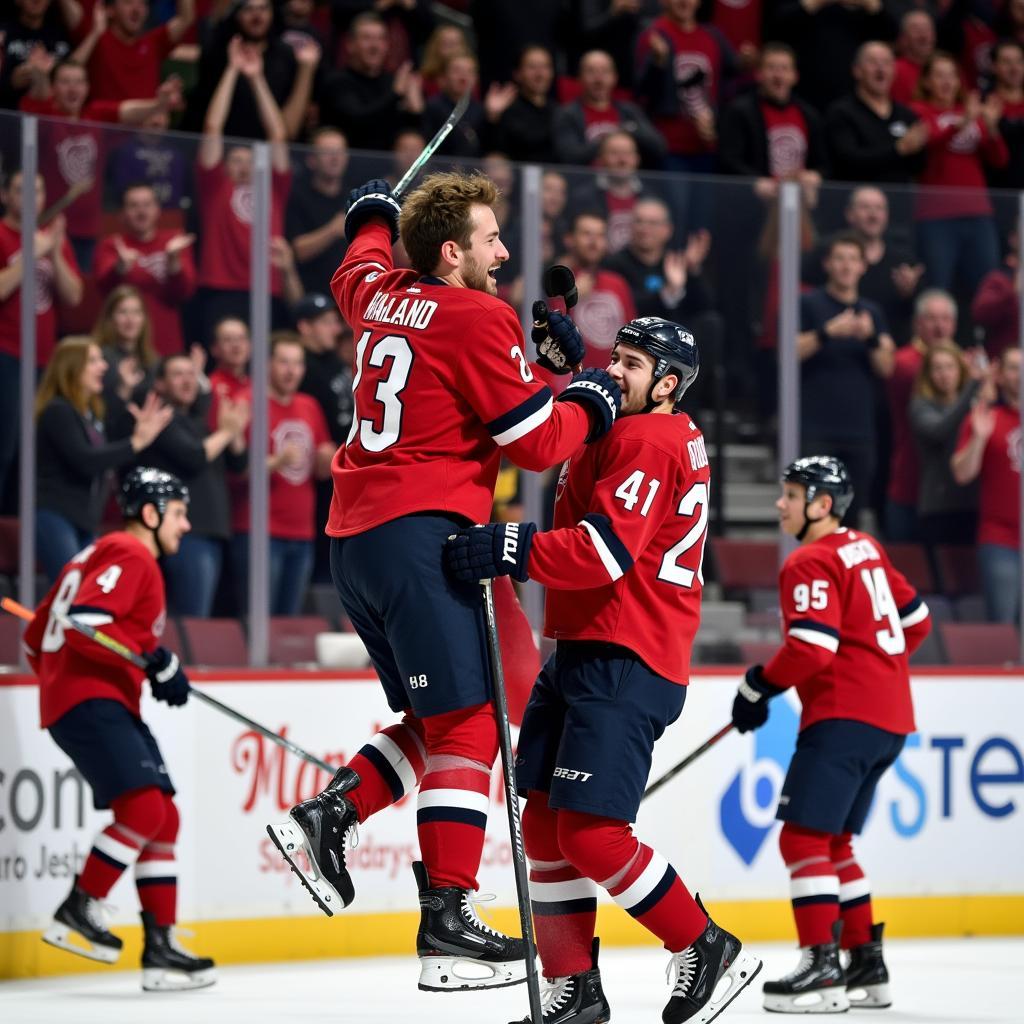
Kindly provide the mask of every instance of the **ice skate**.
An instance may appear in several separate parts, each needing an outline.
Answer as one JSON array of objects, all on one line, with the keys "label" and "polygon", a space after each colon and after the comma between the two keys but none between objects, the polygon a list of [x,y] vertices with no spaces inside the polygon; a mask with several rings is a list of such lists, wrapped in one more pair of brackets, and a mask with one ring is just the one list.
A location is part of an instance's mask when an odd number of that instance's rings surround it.
[{"label": "ice skate", "polygon": [[143,911],[144,947],[142,957],[143,976],[142,987],[144,991],[156,992],[189,990],[207,987],[215,983],[216,977],[213,960],[205,957],[198,957],[178,945],[173,926],[157,926],[151,913]]},{"label": "ice skate", "polygon": [[522,939],[509,937],[487,926],[477,915],[473,893],[469,890],[455,887],[431,888],[427,872],[422,862],[414,862],[413,867],[419,891],[421,918],[417,939],[417,949],[421,970],[418,988],[425,991],[449,991],[510,986],[526,981],[525,944]]},{"label": "ice skate", "polygon": [[845,969],[847,997],[852,1008],[885,1008],[892,1005],[889,987],[889,977],[882,953],[882,937],[884,923],[873,924],[871,931],[872,940],[850,950],[849,961]]},{"label": "ice skate", "polygon": [[[743,951],[740,940],[714,923],[709,916],[704,932],[691,946],[673,955],[668,967],[667,976],[673,988],[671,997],[662,1014],[663,1024],[681,1024],[688,1021],[694,1024],[705,1024],[717,1018],[751,982],[761,969],[762,961],[753,954]],[[697,904],[707,913],[698,896]]]},{"label": "ice skate", "polygon": [[288,819],[281,823],[267,826],[268,834],[314,901],[327,916],[333,916],[336,910],[346,907],[354,900],[354,886],[345,865],[346,845],[355,836],[358,819],[354,805],[343,795],[359,785],[360,779],[356,771],[342,766],[322,793],[291,808]]},{"label": "ice skate", "polygon": [[846,992],[846,980],[839,956],[839,937],[842,927],[841,922],[835,922],[833,942],[801,948],[801,960],[794,971],[775,981],[764,983],[764,1008],[770,1012],[789,1013],[839,1013],[847,1011],[850,1005]]},{"label": "ice skate", "polygon": [[[610,1020],[610,1008],[603,992],[598,964],[599,939],[594,938],[592,948],[592,966],[589,971],[573,975],[546,979],[547,986],[542,993],[542,1024],[607,1024]],[[510,1024],[533,1024],[528,1016],[519,1022],[510,1022]]]},{"label": "ice skate", "polygon": [[55,913],[53,922],[42,937],[43,941],[58,948],[95,961],[111,964],[118,960],[123,945],[122,940],[108,930],[107,907],[103,902],[88,895],[78,887],[78,876],[76,876],[71,892]]}]

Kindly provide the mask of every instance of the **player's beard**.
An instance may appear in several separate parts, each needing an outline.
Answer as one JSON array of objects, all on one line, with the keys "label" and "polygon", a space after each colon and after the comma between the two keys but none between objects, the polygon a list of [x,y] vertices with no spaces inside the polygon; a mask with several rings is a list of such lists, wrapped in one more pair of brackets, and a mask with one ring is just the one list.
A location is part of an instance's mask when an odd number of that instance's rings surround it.
[{"label": "player's beard", "polygon": [[466,287],[493,295],[497,295],[497,287],[495,282],[488,272],[488,266],[477,260],[470,250],[464,250],[465,260],[463,277]]}]

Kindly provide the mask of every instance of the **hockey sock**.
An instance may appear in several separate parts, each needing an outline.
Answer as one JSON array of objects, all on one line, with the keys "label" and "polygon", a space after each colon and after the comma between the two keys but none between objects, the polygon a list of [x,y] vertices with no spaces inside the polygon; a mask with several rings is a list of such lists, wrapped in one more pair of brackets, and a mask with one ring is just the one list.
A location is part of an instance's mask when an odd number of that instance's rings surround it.
[{"label": "hockey sock", "polygon": [[537,945],[545,976],[551,978],[583,973],[591,969],[591,948],[596,926],[597,886],[564,857],[558,845],[557,830],[558,812],[549,807],[546,793],[531,790],[522,815],[523,836],[530,869],[530,891]]},{"label": "hockey sock", "polygon": [[873,920],[869,881],[860,867],[853,853],[850,832],[831,837],[830,850],[832,863],[839,880],[839,909],[843,924],[841,943],[843,949],[851,949],[872,941],[871,931]]},{"label": "hockey sock", "polygon": [[557,814],[557,838],[562,855],[585,876],[598,882],[622,908],[659,939],[670,952],[679,952],[691,945],[705,930],[707,918],[673,868],[653,849],[639,842],[626,822],[560,808]]},{"label": "hockey sock", "polygon": [[110,803],[114,814],[114,822],[101,831],[95,839],[78,881],[79,888],[95,899],[104,899],[124,871],[135,863],[143,847],[156,834],[163,822],[165,811],[163,793],[155,785],[120,795]]},{"label": "hockey sock", "polygon": [[833,942],[833,925],[839,917],[839,901],[840,881],[830,855],[830,841],[834,838],[827,833],[806,828],[785,822],[780,833],[779,847],[790,876],[791,899],[798,937],[799,945],[805,947]]},{"label": "hockey sock", "polygon": [[169,793],[163,793],[165,810],[164,821],[156,835],[143,847],[135,866],[135,881],[142,909],[153,914],[156,924],[162,927],[174,924],[176,919],[177,874],[175,855],[175,846],[180,820],[178,810]]},{"label": "hockey sock", "polygon": [[432,887],[456,887],[474,891],[485,837],[491,773],[498,747],[497,726],[493,705],[483,704],[422,719],[426,736],[427,760],[417,803],[417,829],[422,858]]},{"label": "hockey sock", "polygon": [[346,795],[355,807],[360,822],[365,821],[369,816],[399,800],[413,791],[422,779],[426,761],[425,737],[422,722],[408,712],[401,723],[389,726],[374,735],[351,760],[348,766],[357,772],[361,783]]}]

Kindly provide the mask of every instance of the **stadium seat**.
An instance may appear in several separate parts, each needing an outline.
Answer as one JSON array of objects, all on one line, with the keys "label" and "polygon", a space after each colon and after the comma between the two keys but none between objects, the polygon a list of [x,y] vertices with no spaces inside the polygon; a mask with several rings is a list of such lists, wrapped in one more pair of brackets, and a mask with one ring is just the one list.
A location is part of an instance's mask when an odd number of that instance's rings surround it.
[{"label": "stadium seat", "polygon": [[937,593],[929,593],[921,595],[929,610],[931,616],[933,633],[937,632],[937,623],[952,621],[958,617],[954,612],[954,604],[948,597]]},{"label": "stadium seat", "polygon": [[185,640],[184,634],[177,620],[168,616],[166,621],[163,635],[161,639],[161,645],[178,654],[180,660],[186,664],[190,664],[192,659]]},{"label": "stadium seat", "polygon": [[773,541],[753,541],[715,537],[710,540],[716,579],[727,595],[754,590],[770,590],[777,587],[779,566],[778,545]]},{"label": "stadium seat", "polygon": [[323,616],[275,616],[270,618],[269,635],[269,660],[271,664],[293,665],[303,663],[315,663],[317,659],[315,638],[317,634],[334,631],[331,625]]},{"label": "stadium seat", "polygon": [[0,665],[10,666],[17,665],[20,657],[21,640],[21,624],[19,620],[12,616],[3,613],[0,617]]},{"label": "stadium seat", "polygon": [[954,599],[953,604],[955,620],[961,622],[974,623],[987,622],[987,617],[984,599],[981,594],[965,594]]},{"label": "stadium seat", "polygon": [[974,546],[954,545],[938,545],[935,550],[942,592],[952,597],[967,594],[976,594],[981,590],[977,564],[977,550]]},{"label": "stadium seat", "polygon": [[307,593],[304,610],[307,614],[319,616],[327,620],[332,630],[338,628],[341,622],[343,629],[352,629],[343,611],[335,586],[331,583],[314,583],[309,586]]},{"label": "stadium seat", "polygon": [[912,666],[942,665],[946,663],[945,653],[942,646],[941,637],[938,627],[934,625],[932,630],[921,644],[910,657],[909,661]]},{"label": "stadium seat", "polygon": [[13,577],[17,575],[19,566],[19,540],[20,534],[18,518],[5,516],[0,518],[0,572]]},{"label": "stadium seat", "polygon": [[741,662],[747,666],[755,664],[763,665],[769,661],[779,649],[781,642],[755,641],[740,642],[740,652]]},{"label": "stadium seat", "polygon": [[886,550],[894,567],[903,574],[919,594],[924,594],[938,590],[926,550],[922,545],[909,543],[886,544]]},{"label": "stadium seat", "polygon": [[1020,663],[1020,642],[1017,629],[1013,624],[947,622],[939,625],[942,641],[951,665],[1000,665]]},{"label": "stadium seat", "polygon": [[242,667],[248,665],[248,652],[245,635],[241,623],[234,618],[211,618],[185,617],[180,620],[181,631],[191,657],[191,663],[199,666],[220,667]]}]

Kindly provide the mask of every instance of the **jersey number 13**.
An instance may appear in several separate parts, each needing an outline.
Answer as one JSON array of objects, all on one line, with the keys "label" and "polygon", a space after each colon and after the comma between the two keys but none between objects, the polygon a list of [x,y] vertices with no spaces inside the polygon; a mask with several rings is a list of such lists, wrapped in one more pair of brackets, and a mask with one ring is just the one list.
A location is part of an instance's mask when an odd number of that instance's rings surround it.
[{"label": "jersey number 13", "polygon": [[[356,441],[368,452],[379,453],[394,445],[400,438],[404,408],[401,395],[407,384],[413,361],[413,353],[406,336],[387,334],[371,344],[372,331],[366,330],[358,341],[355,356],[356,369],[352,387],[354,407],[352,423],[346,444],[351,445]],[[383,368],[389,359],[390,365],[378,381],[372,400],[375,405],[383,408],[378,417],[365,417],[366,398],[358,393],[365,366]]]}]

